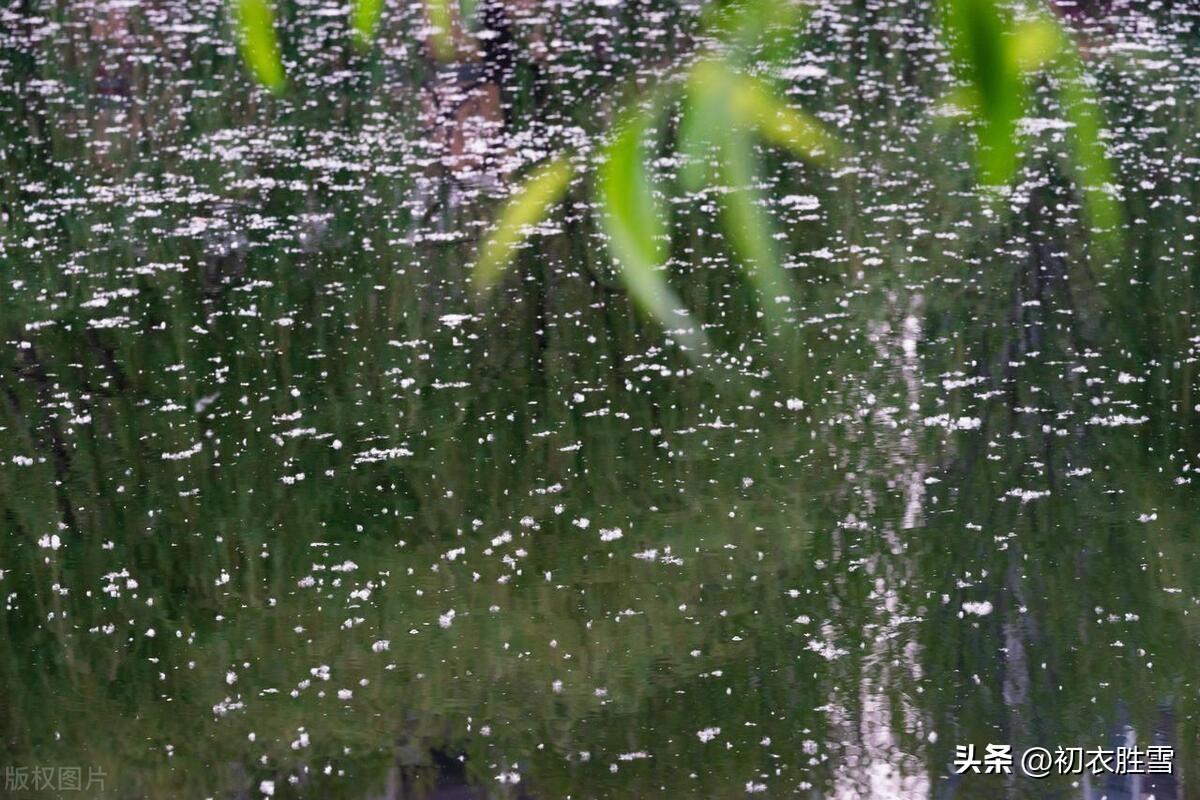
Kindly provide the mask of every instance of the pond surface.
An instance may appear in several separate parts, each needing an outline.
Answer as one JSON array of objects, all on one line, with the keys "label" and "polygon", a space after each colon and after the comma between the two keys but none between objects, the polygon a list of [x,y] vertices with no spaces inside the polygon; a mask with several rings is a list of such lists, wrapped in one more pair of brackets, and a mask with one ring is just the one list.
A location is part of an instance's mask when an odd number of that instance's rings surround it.
[{"label": "pond surface", "polygon": [[[942,106],[950,83],[927,3],[822,2],[804,47],[781,76],[792,100],[818,114],[855,152],[844,166],[822,171],[763,149],[764,187],[795,290],[785,303],[789,338],[766,327],[719,234],[712,191],[674,197],[672,281],[722,354],[695,363],[661,329],[631,312],[581,185],[524,248],[505,286],[486,304],[472,300],[465,279],[478,242],[518,170],[568,146],[588,151],[630,87],[651,82],[693,45],[697,7],[673,4],[543,4],[517,27],[538,56],[519,60],[490,100],[427,62],[417,6],[390,9],[378,45],[366,54],[349,47],[343,6],[300,0],[282,9],[291,91],[276,99],[251,86],[235,54],[222,2],[88,2],[0,9],[0,270],[0,734],[7,795],[137,797],[887,797],[1195,797],[1200,746],[1200,404],[1197,269],[1200,50],[1195,9],[1119,5],[1104,16],[1072,6],[1107,114],[1126,216],[1120,253],[1099,256],[1085,234],[1053,102],[1028,117],[1025,167],[1010,197],[986,199],[972,188],[969,136]],[[956,747],[1171,748],[1172,774],[956,775]],[[62,783],[78,767],[87,792]],[[56,786],[32,778],[49,766]]]}]

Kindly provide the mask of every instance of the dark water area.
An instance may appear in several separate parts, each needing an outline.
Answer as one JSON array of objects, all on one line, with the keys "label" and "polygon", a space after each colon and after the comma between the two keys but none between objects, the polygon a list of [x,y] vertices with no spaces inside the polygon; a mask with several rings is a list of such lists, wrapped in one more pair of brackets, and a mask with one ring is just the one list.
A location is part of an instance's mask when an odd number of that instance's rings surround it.
[{"label": "dark water area", "polygon": [[[713,190],[673,197],[671,281],[716,347],[700,364],[682,355],[671,332],[633,312],[581,184],[536,232],[497,294],[480,304],[467,287],[470,264],[516,174],[568,146],[586,160],[629,92],[659,80],[696,45],[698,5],[541,2],[513,22],[515,58],[496,81],[429,61],[420,5],[391,7],[372,50],[351,47],[343,5],[308,0],[279,5],[290,92],[272,98],[245,75],[221,1],[14,3],[0,9],[0,754],[6,796],[436,798],[822,797],[827,798],[1180,798],[1200,796],[1200,385],[1198,15],[1192,4],[1061,4],[1077,30],[1105,110],[1125,220],[1120,251],[1100,258],[1086,232],[1051,91],[1023,123],[1027,149],[1016,187],[1001,198],[974,188],[969,132],[958,120],[929,3],[820,2],[791,65],[772,76],[851,146],[840,167],[815,168],[763,146],[765,204],[777,222],[792,294],[780,300],[788,331],[767,324],[720,234]],[[955,774],[959,746],[1170,749],[1171,774]],[[58,769],[55,788],[33,782],[35,767]],[[65,788],[63,768],[80,768],[85,789]]]}]

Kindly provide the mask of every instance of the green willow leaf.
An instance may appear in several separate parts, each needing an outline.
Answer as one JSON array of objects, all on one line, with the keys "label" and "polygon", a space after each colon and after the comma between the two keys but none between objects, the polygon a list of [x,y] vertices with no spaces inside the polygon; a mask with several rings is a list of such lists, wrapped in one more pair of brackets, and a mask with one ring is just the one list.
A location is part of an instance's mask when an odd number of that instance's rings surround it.
[{"label": "green willow leaf", "polygon": [[270,5],[264,0],[234,0],[234,15],[238,29],[241,53],[245,62],[260,83],[274,92],[280,92],[287,86],[274,24],[274,15]]},{"label": "green willow leaf", "polygon": [[668,226],[663,209],[655,196],[645,165],[644,140],[651,116],[643,111],[629,118],[605,149],[598,177],[598,191],[609,248],[617,260],[621,279],[638,307],[674,334],[691,352],[706,352],[708,348],[703,336],[689,326],[677,327],[682,304],[675,296],[663,276],[667,250]]},{"label": "green willow leaf", "polygon": [[1121,211],[1109,188],[1113,183],[1113,171],[1101,139],[1102,119],[1099,103],[1087,84],[1085,71],[1070,35],[1057,20],[1045,12],[1014,24],[997,0],[942,0],[943,14],[950,52],[971,89],[972,110],[979,123],[977,160],[981,182],[994,186],[1009,185],[1016,172],[1019,153],[1019,123],[1031,103],[1030,79],[1035,72],[1052,65],[1057,68],[1061,83],[1059,96],[1064,116],[1071,128],[1072,161],[1083,196],[1086,216],[1103,247],[1112,249],[1120,238]]},{"label": "green willow leaf", "polygon": [[801,23],[808,12],[807,6],[787,0],[735,0],[728,4],[713,3],[704,18],[704,29],[740,55],[747,56],[752,49],[765,47],[769,52],[763,54],[771,61],[782,53],[794,54],[795,37],[801,30]]},{"label": "green willow leaf", "polygon": [[[745,274],[759,294],[764,312],[775,323],[782,323],[782,308],[777,301],[790,294],[790,284],[773,240],[775,232],[756,187],[757,173],[749,132],[754,131],[770,143],[779,145],[808,160],[823,161],[840,152],[840,143],[816,121],[786,105],[767,84],[714,58],[696,63],[689,76],[680,136],[684,167],[681,173],[682,182],[693,190],[714,173],[723,190],[720,199],[722,227]],[[715,159],[709,157],[709,145],[716,140],[720,147]]]},{"label": "green willow leaf", "polygon": [[478,5],[478,0],[459,0],[458,4],[461,18],[464,22],[464,27],[475,30],[478,25],[477,11]]},{"label": "green willow leaf", "polygon": [[364,47],[373,41],[383,12],[384,0],[352,0],[351,11],[351,25],[355,40],[358,45]]},{"label": "green willow leaf", "polygon": [[1016,172],[1018,160],[1018,123],[1028,102],[1028,87],[1020,70],[1010,35],[1012,25],[996,0],[943,0],[944,27],[951,55],[972,90],[974,111],[978,121],[978,150],[976,158],[981,182],[993,186],[1008,186]]},{"label": "green willow leaf", "polygon": [[1063,50],[1060,59],[1062,63],[1062,81],[1060,99],[1066,119],[1071,125],[1070,139],[1073,146],[1073,160],[1077,178],[1084,198],[1084,205],[1089,224],[1099,236],[1101,246],[1111,251],[1120,245],[1122,215],[1121,210],[1109,187],[1115,184],[1115,177],[1101,137],[1102,113],[1098,99],[1087,84],[1083,66],[1074,47],[1069,44]]},{"label": "green willow leaf", "polygon": [[779,299],[790,295],[789,280],[781,265],[774,241],[774,227],[763,209],[760,195],[755,185],[757,180],[751,143],[744,132],[731,129],[724,138],[722,145],[721,175],[725,190],[720,199],[723,229],[748,279],[758,292],[764,313],[775,323],[781,322]]},{"label": "green willow leaf", "polygon": [[513,194],[500,214],[497,224],[481,248],[479,257],[472,270],[471,281],[475,292],[480,295],[486,294],[498,282],[513,259],[517,248],[529,235],[530,227],[544,218],[549,209],[559,201],[569,186],[574,170],[567,158],[562,156],[539,167]]},{"label": "green willow leaf", "polygon": [[696,193],[712,180],[715,162],[711,152],[716,136],[730,127],[728,82],[726,70],[712,67],[708,62],[700,62],[692,68],[687,80],[678,135],[678,142],[681,159],[679,177],[684,190]]},{"label": "green willow leaf", "polygon": [[735,125],[752,128],[770,143],[784,148],[798,156],[817,163],[824,163],[841,154],[841,143],[826,131],[819,121],[804,113],[791,108],[763,81],[735,70],[722,61],[710,59],[695,64],[688,77],[679,137],[683,166],[680,172],[681,181],[687,190],[696,191],[712,176],[708,150],[715,139],[722,138]]},{"label": "green willow leaf", "polygon": [[439,60],[447,61],[453,58],[455,50],[453,32],[453,14],[449,0],[425,0],[428,19],[432,30],[430,40],[433,53]]},{"label": "green willow leaf", "polygon": [[1038,70],[1050,63],[1059,55],[1065,44],[1065,33],[1057,22],[1045,16],[1040,16],[1034,19],[1022,22],[1017,27],[1010,44],[1014,62],[1022,72],[1030,72]]},{"label": "green willow leaf", "polygon": [[820,122],[803,112],[793,109],[777,96],[767,84],[751,75],[740,73],[731,77],[731,108],[738,122],[754,126],[762,137],[771,143],[789,150],[795,155],[821,164],[841,153],[840,143],[824,129]]}]

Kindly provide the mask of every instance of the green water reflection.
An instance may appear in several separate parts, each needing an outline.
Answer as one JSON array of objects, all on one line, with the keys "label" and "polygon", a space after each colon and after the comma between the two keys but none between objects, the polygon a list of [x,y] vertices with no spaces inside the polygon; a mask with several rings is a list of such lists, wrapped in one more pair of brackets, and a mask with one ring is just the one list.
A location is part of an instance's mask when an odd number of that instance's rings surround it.
[{"label": "green water reflection", "polygon": [[[787,311],[801,341],[781,362],[714,226],[711,196],[676,202],[674,283],[727,356],[698,369],[629,310],[580,195],[521,256],[520,271],[486,308],[469,300],[465,266],[494,206],[487,186],[443,169],[417,99],[424,69],[399,13],[380,56],[347,50],[342,19],[289,5],[292,57],[308,59],[293,99],[269,101],[250,87],[226,41],[220,2],[150,10],[96,4],[7,11],[0,93],[5,116],[0,351],[0,720],[5,766],[80,765],[106,771],[106,797],[260,796],[268,780],[277,796],[730,797],[746,794],[854,797],[1130,796],[1130,779],[954,776],[955,746],[1173,746],[1176,774],[1141,780],[1158,797],[1188,797],[1197,748],[1197,384],[1195,49],[1186,10],[1164,14],[1151,34],[1119,15],[1092,30],[1096,51],[1110,50],[1104,77],[1128,217],[1127,253],[1111,264],[1089,259],[1053,125],[1034,133],[1027,170],[1004,219],[971,191],[966,135],[926,120],[946,76],[926,64],[933,47],[924,4],[822,6],[792,95],[839,124],[860,155],[833,175],[773,159],[768,191],[796,286]],[[506,154],[529,161],[598,128],[606,89],[686,46],[690,10],[604,11],[589,6],[553,17],[567,43],[540,73],[517,76]]]}]

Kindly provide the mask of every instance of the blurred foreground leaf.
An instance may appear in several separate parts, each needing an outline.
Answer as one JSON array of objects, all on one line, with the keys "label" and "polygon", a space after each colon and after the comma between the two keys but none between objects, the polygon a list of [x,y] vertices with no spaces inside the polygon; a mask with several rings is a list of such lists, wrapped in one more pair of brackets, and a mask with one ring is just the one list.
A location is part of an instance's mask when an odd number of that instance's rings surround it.
[{"label": "blurred foreground leaf", "polygon": [[681,157],[679,177],[683,188],[690,192],[698,192],[712,180],[719,159],[709,152],[719,133],[728,130],[731,125],[729,110],[729,93],[724,69],[710,67],[708,62],[701,62],[692,69],[687,82],[678,134],[678,145]]},{"label": "blurred foreground leaf", "polygon": [[361,47],[365,47],[373,40],[381,18],[383,9],[383,0],[352,0],[351,13],[351,24],[356,43]]},{"label": "blurred foreground leaf", "polygon": [[816,163],[825,163],[841,153],[839,141],[828,133],[820,122],[806,113],[792,108],[763,81],[744,73],[730,75],[731,91],[731,109],[739,123],[754,127],[763,138],[773,145],[787,149],[795,155]]},{"label": "blurred foreground leaf", "polygon": [[1015,175],[1018,161],[1018,122],[1024,114],[1028,91],[1011,40],[1011,22],[996,0],[944,0],[943,15],[951,55],[968,85],[974,113],[978,121],[978,150],[976,158],[980,180],[989,186],[1007,186]]},{"label": "blurred foreground leaf", "polygon": [[[809,10],[807,5],[787,0],[734,0],[728,3],[712,3],[704,18],[704,29],[724,42],[736,57],[747,58],[752,50],[760,50],[760,54],[770,61],[779,56],[790,57],[802,28],[801,24]],[[768,52],[762,53],[760,48],[765,48]]]},{"label": "blurred foreground leaf", "polygon": [[1103,247],[1111,251],[1120,246],[1122,215],[1120,207],[1109,188],[1115,184],[1115,176],[1101,137],[1103,115],[1098,99],[1088,85],[1085,71],[1074,46],[1067,42],[1060,57],[1062,65],[1062,82],[1060,97],[1066,119],[1071,125],[1071,139],[1076,177],[1082,193],[1088,222],[1097,234]]},{"label": "blurred foreground leaf", "polygon": [[1110,190],[1115,177],[1101,138],[1103,115],[1097,98],[1088,85],[1086,73],[1070,33],[1048,11],[1040,10],[1032,18],[1014,21],[1010,10],[996,0],[943,0],[944,23],[951,53],[969,87],[965,95],[979,124],[977,161],[981,183],[992,186],[1008,186],[1016,174],[1020,149],[1020,122],[1032,104],[1032,78],[1040,69],[1055,68],[1060,82],[1059,98],[1063,115],[1071,130],[1071,160],[1084,202],[1086,219],[1106,250],[1116,246],[1120,238],[1121,210]]},{"label": "blurred foreground leaf", "polygon": [[529,235],[531,226],[540,221],[551,207],[559,201],[568,187],[573,174],[573,168],[566,157],[562,156],[539,167],[513,194],[502,211],[495,227],[481,248],[479,257],[472,271],[471,280],[476,293],[485,294],[497,283],[514,257],[516,249]]},{"label": "blurred foreground leaf", "polygon": [[[745,273],[760,294],[764,312],[776,322],[781,322],[777,300],[789,294],[789,283],[775,246],[774,229],[756,186],[757,174],[751,132],[808,160],[822,162],[840,152],[840,143],[817,121],[789,107],[764,81],[732,68],[717,58],[696,63],[689,78],[680,133],[681,149],[685,155],[682,176],[686,186],[695,192],[701,183],[714,177],[724,190],[720,196],[722,227]],[[713,142],[719,145],[716,155],[710,159],[708,149]]]},{"label": "blurred foreground leaf", "polygon": [[453,14],[449,0],[425,0],[426,10],[429,23],[432,29],[429,41],[434,54],[439,60],[447,61],[453,58],[455,49],[453,35]]},{"label": "blurred foreground leaf", "polygon": [[763,209],[762,199],[756,185],[757,179],[751,143],[744,132],[733,130],[725,136],[722,149],[721,177],[725,190],[720,199],[723,229],[748,279],[758,292],[764,313],[776,323],[780,321],[778,299],[790,295],[789,281],[781,265],[774,239],[774,227]]},{"label": "blurred foreground leaf", "polygon": [[719,59],[709,59],[696,64],[689,75],[681,137],[685,152],[698,155],[701,149],[698,144],[723,135],[731,122],[754,129],[769,143],[787,149],[795,155],[817,163],[825,163],[842,152],[840,142],[828,132],[818,120],[790,106],[764,81],[734,69]]},{"label": "blurred foreground leaf", "polygon": [[1024,21],[1017,26],[1010,43],[1013,60],[1019,70],[1026,72],[1039,70],[1054,60],[1064,45],[1065,33],[1057,22],[1046,16],[1039,16],[1033,19]]},{"label": "blurred foreground leaf", "polygon": [[274,14],[266,0],[234,0],[234,15],[238,29],[241,53],[245,62],[260,83],[277,94],[285,88],[286,82],[274,22]]},{"label": "blurred foreground leaf", "polygon": [[643,141],[649,124],[649,113],[641,112],[630,116],[605,149],[599,172],[598,192],[603,210],[603,220],[609,246],[619,265],[621,277],[635,303],[644,311],[677,336],[689,349],[699,352],[708,350],[703,337],[689,326],[676,328],[683,305],[674,295],[663,275],[667,251],[668,229],[664,211],[655,194],[647,172]]}]

